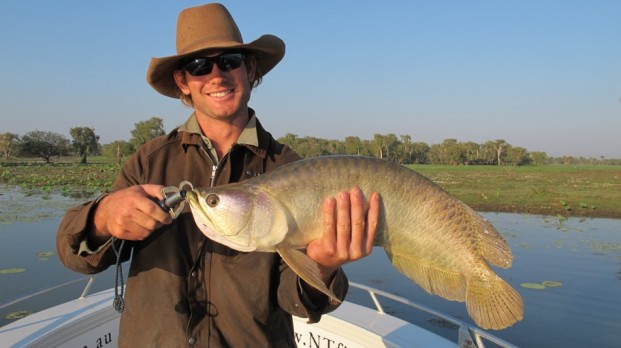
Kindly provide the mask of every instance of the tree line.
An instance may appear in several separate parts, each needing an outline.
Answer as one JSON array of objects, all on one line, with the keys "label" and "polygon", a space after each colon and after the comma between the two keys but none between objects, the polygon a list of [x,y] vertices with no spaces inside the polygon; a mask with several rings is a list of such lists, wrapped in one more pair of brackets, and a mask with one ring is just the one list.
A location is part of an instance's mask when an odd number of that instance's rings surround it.
[{"label": "tree line", "polygon": [[[490,165],[508,165],[513,166],[555,164],[594,164],[621,165],[621,159],[589,158],[568,156],[558,157],[549,157],[545,152],[537,151],[532,152],[520,146],[514,146],[501,139],[490,141],[480,144],[471,141],[463,142],[450,138],[439,144],[428,145],[424,142],[415,142],[410,135],[375,134],[372,139],[363,139],[351,135],[341,140],[332,140],[308,136],[302,137],[289,133],[276,140],[291,147],[304,157],[311,157],[336,154],[344,154],[372,156],[404,164]],[[74,127],[69,130],[71,140],[64,135],[54,132],[34,130],[21,136],[9,132],[0,134],[0,155],[5,158],[38,157],[49,163],[56,157],[67,156],[78,156],[81,163],[87,163],[87,156],[102,155],[116,159],[121,163],[123,158],[131,155],[143,144],[151,139],[164,134],[163,120],[157,117],[136,123],[130,140],[117,140],[105,145],[99,143],[100,138],[91,127]]]},{"label": "tree line", "polygon": [[289,145],[304,157],[312,157],[325,155],[338,154],[366,155],[385,159],[404,164],[437,164],[460,165],[509,165],[513,166],[555,164],[590,164],[621,165],[621,159],[591,158],[569,156],[557,157],[549,157],[546,152],[538,151],[529,151],[522,147],[512,145],[501,139],[490,141],[480,144],[473,142],[460,142],[455,139],[445,139],[442,143],[430,145],[424,142],[415,142],[410,135],[380,134],[374,134],[373,139],[366,140],[355,136],[349,136],[342,140],[330,140],[308,136],[300,137],[294,134],[289,133],[277,140],[283,143]]},{"label": "tree line", "polygon": [[78,156],[81,163],[87,163],[87,157],[101,155],[118,159],[120,164],[123,157],[130,156],[143,144],[151,139],[164,134],[163,120],[157,116],[148,120],[135,123],[135,127],[131,132],[132,137],[129,141],[119,140],[103,145],[98,142],[100,138],[92,127],[74,127],[69,130],[71,140],[65,136],[56,132],[35,130],[28,132],[22,136],[8,132],[0,133],[0,155],[4,158],[35,157],[43,159],[47,163],[52,162],[54,158],[59,158],[63,156]]}]

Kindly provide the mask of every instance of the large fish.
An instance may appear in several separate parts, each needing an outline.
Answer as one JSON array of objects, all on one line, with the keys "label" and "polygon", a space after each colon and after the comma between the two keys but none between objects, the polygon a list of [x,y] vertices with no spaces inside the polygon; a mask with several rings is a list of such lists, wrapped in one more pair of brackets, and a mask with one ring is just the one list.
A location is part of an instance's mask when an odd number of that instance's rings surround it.
[{"label": "large fish", "polygon": [[274,171],[239,183],[210,188],[194,188],[186,193],[194,219],[202,232],[211,239],[242,252],[258,251],[279,253],[287,264],[306,282],[334,298],[319,277],[317,265],[303,252],[308,243],[322,236],[321,204],[326,197],[358,187],[368,196],[372,192],[380,192],[382,204],[375,245],[383,246],[393,266],[428,292],[450,300],[466,302],[468,313],[479,326],[486,329],[503,329],[523,318],[523,303],[519,294],[490,268],[487,262],[503,268],[511,267],[512,255],[510,248],[493,226],[465,204],[452,196],[427,178],[403,166],[379,159],[359,156],[331,156],[305,159],[281,167]]}]

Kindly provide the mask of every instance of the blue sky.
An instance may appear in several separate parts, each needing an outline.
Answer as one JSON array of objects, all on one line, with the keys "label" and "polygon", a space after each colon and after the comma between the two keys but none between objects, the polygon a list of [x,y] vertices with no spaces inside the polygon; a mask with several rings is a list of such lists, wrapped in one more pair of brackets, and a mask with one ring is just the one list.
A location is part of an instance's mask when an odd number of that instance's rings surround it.
[{"label": "blue sky", "polygon": [[[412,140],[435,144],[449,138],[480,143],[500,139],[532,151],[546,151],[550,156],[621,157],[621,1],[500,1],[413,1],[225,1],[247,42],[265,34],[275,34],[284,40],[288,48],[284,59],[254,92],[250,103],[263,123],[277,138],[287,133],[340,140],[351,135],[370,140],[375,133],[412,136]],[[176,19],[180,9],[204,3],[196,1],[58,1],[4,0],[0,2],[0,133],[11,132],[22,135],[31,130],[51,130],[69,136],[69,128],[79,126],[93,127],[103,143],[129,139],[135,123],[156,116],[162,118],[167,132],[184,121],[191,111],[177,100],[158,95],[145,81],[149,58],[174,55]]]}]

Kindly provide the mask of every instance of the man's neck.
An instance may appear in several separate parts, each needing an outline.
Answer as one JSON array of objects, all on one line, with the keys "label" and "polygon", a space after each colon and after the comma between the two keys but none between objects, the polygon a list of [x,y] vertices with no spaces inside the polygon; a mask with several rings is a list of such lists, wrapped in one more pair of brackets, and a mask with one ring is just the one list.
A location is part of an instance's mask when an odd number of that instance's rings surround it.
[{"label": "man's neck", "polygon": [[223,157],[238,140],[244,130],[250,118],[247,114],[245,117],[237,117],[231,120],[220,120],[204,117],[197,115],[197,121],[203,133],[211,142],[215,149],[219,159]]}]

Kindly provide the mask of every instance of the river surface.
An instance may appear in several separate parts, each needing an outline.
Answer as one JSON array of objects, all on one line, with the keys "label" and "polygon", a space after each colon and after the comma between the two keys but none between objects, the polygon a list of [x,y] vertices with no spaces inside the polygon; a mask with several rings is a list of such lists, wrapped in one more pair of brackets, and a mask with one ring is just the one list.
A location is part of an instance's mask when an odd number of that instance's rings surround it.
[{"label": "river surface", "polygon": [[[498,213],[484,213],[483,216],[495,225],[511,246],[514,256],[513,266],[509,269],[493,269],[522,295],[525,305],[525,319],[506,329],[490,332],[521,347],[621,347],[621,219],[586,219]],[[19,190],[3,188],[0,200],[0,326],[14,321],[9,317],[36,311],[78,297],[86,281],[82,281],[12,304],[18,298],[64,282],[84,277],[64,268],[56,257],[55,234],[63,210],[78,202],[57,195],[41,196],[28,196]],[[416,285],[393,269],[382,249],[376,248],[370,257],[346,266],[346,272],[351,280],[387,291],[423,304],[472,324],[463,303],[451,302],[427,294]],[[392,314],[405,318],[451,339],[457,336],[456,328],[422,313],[387,302],[385,309]],[[114,273],[111,269],[98,276],[92,292],[111,288],[114,284]],[[367,294],[351,291],[347,299],[361,303],[370,304]]]}]

